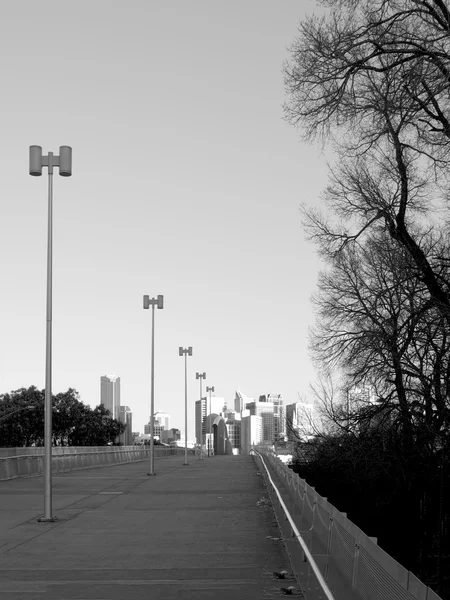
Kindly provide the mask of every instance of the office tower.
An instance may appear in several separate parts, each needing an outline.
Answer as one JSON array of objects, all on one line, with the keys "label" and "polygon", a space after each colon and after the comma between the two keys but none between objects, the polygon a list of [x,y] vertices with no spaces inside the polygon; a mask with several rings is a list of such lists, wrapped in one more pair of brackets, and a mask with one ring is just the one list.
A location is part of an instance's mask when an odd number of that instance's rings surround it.
[{"label": "office tower", "polygon": [[246,404],[255,400],[255,398],[251,398],[244,395],[241,391],[237,390],[235,393],[235,395],[234,410],[237,412],[242,413],[245,408]]},{"label": "office tower", "polygon": [[126,425],[126,429],[124,433],[119,436],[119,440],[121,444],[126,446],[133,445],[134,442],[132,428],[132,412],[128,406],[119,406],[118,420]]},{"label": "office tower", "polygon": [[241,414],[237,412],[229,410],[225,410],[223,414],[227,430],[229,443],[230,443],[233,454],[238,454],[241,447]]},{"label": "office tower", "polygon": [[[198,443],[204,443],[204,436],[206,432],[205,429],[205,419],[206,415],[209,415],[210,407],[210,400],[208,396],[196,401],[195,404],[195,436]],[[222,415],[226,409],[226,404],[224,398],[222,397],[211,396],[211,414]],[[201,434],[203,438],[200,438]]]},{"label": "office tower", "polygon": [[101,391],[100,389],[101,396],[100,401],[110,412],[111,417],[118,420],[120,403],[120,377],[106,375],[101,377]]},{"label": "office tower", "polygon": [[286,433],[285,418],[285,410],[282,394],[268,394],[259,396],[259,402],[274,406],[273,407],[273,425],[274,431],[273,442],[284,441]]},{"label": "office tower", "polygon": [[250,416],[260,416],[262,425],[262,437],[261,444],[272,445],[275,443],[275,430],[274,407],[273,402],[268,402],[267,397],[263,396],[260,396],[260,400],[256,400],[246,404],[246,408],[250,411]]},{"label": "office tower", "polygon": [[281,394],[276,395],[268,394],[268,401],[273,403],[274,409],[274,425],[275,441],[285,440],[286,431],[285,422],[285,410],[283,398]]},{"label": "office tower", "polygon": [[240,433],[241,443],[241,452],[244,454],[248,454],[252,446],[259,445],[262,443],[262,417],[254,415],[244,415],[241,420],[241,429]]},{"label": "office tower", "polygon": [[154,413],[154,419],[156,420],[163,426],[164,430],[169,430],[170,428],[170,414],[165,413],[158,411]]},{"label": "office tower", "polygon": [[205,429],[205,419],[207,412],[207,398],[205,397],[195,402],[195,436],[197,444],[203,444],[203,437],[206,432]]},{"label": "office tower", "polygon": [[289,441],[294,441],[299,440],[304,441],[313,435],[313,404],[301,402],[297,402],[286,406],[286,421],[287,437]]}]

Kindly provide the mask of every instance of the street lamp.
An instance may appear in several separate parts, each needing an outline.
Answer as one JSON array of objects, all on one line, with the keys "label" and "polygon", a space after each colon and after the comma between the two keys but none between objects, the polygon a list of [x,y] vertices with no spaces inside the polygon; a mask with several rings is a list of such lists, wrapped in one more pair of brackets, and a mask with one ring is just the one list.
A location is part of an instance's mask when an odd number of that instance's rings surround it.
[{"label": "street lamp", "polygon": [[151,399],[150,422],[150,454],[149,452],[150,460],[150,471],[147,475],[155,475],[154,468],[154,324],[155,304],[158,309],[163,309],[163,296],[159,295],[155,298],[150,299],[148,295],[143,295],[143,308],[147,310],[151,304],[152,308],[152,331],[151,354]]},{"label": "street lamp", "polygon": [[52,392],[51,388],[52,364],[52,247],[53,241],[52,237],[53,215],[53,167],[59,167],[59,175],[67,177],[72,176],[72,148],[68,146],[59,146],[59,156],[55,156],[50,151],[47,156],[42,156],[42,147],[34,145],[29,147],[29,173],[33,176],[42,176],[42,167],[48,167],[48,230],[47,253],[47,292],[46,315],[46,364],[45,387],[44,432],[44,443],[45,447],[44,460],[44,515],[37,520],[41,522],[49,522],[56,521],[57,517],[52,517]]},{"label": "street lamp", "polygon": [[[210,415],[209,424],[209,431],[208,450],[208,457],[210,457],[211,436],[211,392],[214,392],[214,386],[208,387],[207,385],[206,391],[209,392],[209,417]],[[212,452],[211,450],[211,454],[212,456]]]},{"label": "street lamp", "polygon": [[187,356],[192,356],[192,347],[185,348],[179,347],[179,356],[185,356],[185,461],[183,466],[189,466],[187,458]]},{"label": "street lamp", "polygon": [[203,456],[202,449],[203,446],[202,441],[203,429],[202,418],[202,382],[206,377],[206,373],[198,373],[197,371],[196,375],[196,379],[200,379],[200,431],[199,435],[200,453],[200,459],[203,460]]}]

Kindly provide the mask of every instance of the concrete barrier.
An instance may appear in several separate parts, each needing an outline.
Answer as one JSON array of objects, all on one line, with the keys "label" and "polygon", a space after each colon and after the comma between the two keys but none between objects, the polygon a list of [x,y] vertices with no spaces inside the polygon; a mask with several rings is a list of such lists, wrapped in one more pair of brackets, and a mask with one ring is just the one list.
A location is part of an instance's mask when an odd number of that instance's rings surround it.
[{"label": "concrete barrier", "polygon": [[[52,448],[52,472],[55,473],[123,463],[148,460],[149,456],[149,449],[141,446],[118,446],[114,447],[58,447]],[[44,448],[23,448],[18,450],[33,450],[35,453],[27,452],[19,455],[14,452],[19,449],[1,449],[15,451],[9,456],[0,456],[0,481],[16,478],[43,475],[44,469]],[[155,458],[174,455],[180,455],[184,454],[184,448],[166,448],[155,446]]]}]

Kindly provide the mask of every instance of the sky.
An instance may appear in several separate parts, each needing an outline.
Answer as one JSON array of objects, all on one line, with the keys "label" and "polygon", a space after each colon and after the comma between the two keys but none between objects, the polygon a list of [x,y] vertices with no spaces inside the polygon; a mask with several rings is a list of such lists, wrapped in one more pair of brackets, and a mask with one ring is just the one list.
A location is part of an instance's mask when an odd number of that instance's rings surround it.
[{"label": "sky", "polygon": [[196,371],[208,374],[205,382],[232,407],[237,387],[250,398],[269,393],[283,395],[286,405],[310,394],[309,385],[317,378],[308,354],[308,329],[315,322],[310,300],[322,265],[303,233],[299,208],[302,201],[317,206],[327,178],[326,162],[320,148],[302,142],[300,132],[283,120],[284,89],[282,67],[301,20],[315,9],[315,1],[219,0],[126,1],[79,0],[75,3],[25,1],[4,3],[0,25],[1,98],[0,177],[1,234],[0,393],[34,385],[43,390],[45,383],[47,212],[48,176],[31,177],[28,172],[29,145],[42,145],[44,156],[64,145],[73,147],[73,177],[54,175],[53,302],[53,394],[75,387],[83,402],[93,407],[100,403],[100,376],[107,374],[121,377],[121,402],[133,411],[133,430],[142,432],[150,413],[151,310],[143,310],[142,295],[164,295],[165,308],[155,312],[155,410],[171,414],[171,426],[184,429],[184,361],[177,348],[193,346],[193,356],[188,358],[188,440],[194,437],[194,404],[200,395]]}]

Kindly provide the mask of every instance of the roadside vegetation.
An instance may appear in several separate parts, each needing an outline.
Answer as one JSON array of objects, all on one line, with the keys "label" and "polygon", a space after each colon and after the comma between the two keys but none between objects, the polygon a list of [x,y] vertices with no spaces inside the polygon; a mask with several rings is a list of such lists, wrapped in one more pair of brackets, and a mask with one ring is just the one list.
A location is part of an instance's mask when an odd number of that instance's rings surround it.
[{"label": "roadside vegetation", "polygon": [[[125,431],[126,425],[111,417],[110,412],[101,404],[92,409],[80,401],[77,391],[71,388],[65,392],[53,396],[52,402],[53,406],[52,413],[53,445],[68,446],[101,446],[115,444],[119,436]],[[27,389],[23,388],[9,393],[0,395],[0,447],[13,447],[44,446],[44,392],[32,386]]]}]

